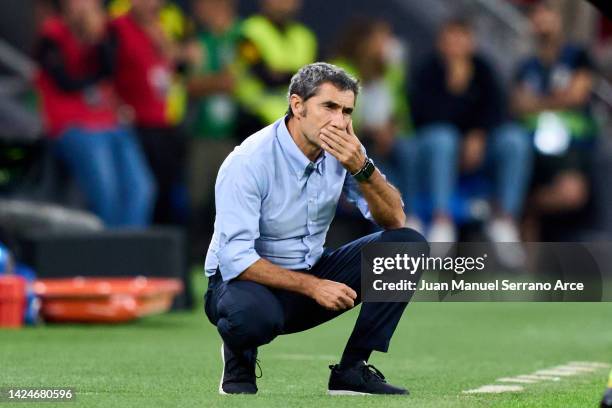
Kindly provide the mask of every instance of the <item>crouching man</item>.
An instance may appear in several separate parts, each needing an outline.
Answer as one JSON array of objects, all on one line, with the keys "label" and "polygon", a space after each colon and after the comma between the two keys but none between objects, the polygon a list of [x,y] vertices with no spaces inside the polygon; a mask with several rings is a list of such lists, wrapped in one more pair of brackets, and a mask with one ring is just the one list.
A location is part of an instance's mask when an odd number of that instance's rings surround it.
[{"label": "crouching man", "polygon": [[[206,257],[205,268],[209,283],[205,298],[205,312],[222,337],[222,359],[224,367],[219,389],[222,394],[253,394],[257,392],[255,369],[258,347],[271,342],[276,336],[307,330],[336,317],[360,303],[360,250],[364,245],[374,242],[418,242],[427,250],[425,239],[415,231],[404,228],[405,218],[400,194],[386,179],[367,156],[352,127],[351,118],[359,88],[357,80],[331,64],[316,63],[302,67],[291,81],[288,94],[289,106],[286,116],[249,137],[228,156],[218,172],[215,189],[216,209],[215,231]],[[389,384],[379,370],[366,363],[374,349],[385,353],[407,303],[390,302],[366,303],[362,307],[339,364],[332,365],[328,392],[332,394],[409,394],[406,389]],[[324,249],[323,245],[341,194],[356,205],[364,216],[380,225],[385,230],[358,239],[335,250]]]}]

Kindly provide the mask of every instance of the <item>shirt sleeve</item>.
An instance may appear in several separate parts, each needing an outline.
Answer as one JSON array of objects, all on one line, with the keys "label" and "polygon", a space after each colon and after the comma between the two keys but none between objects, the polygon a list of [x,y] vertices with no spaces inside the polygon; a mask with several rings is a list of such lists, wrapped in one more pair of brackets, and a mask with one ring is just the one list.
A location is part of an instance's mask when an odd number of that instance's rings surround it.
[{"label": "shirt sleeve", "polygon": [[351,174],[347,171],[344,183],[342,193],[348,202],[356,206],[364,217],[370,221],[374,222],[374,220],[369,209],[367,202],[359,189],[357,182]]},{"label": "shirt sleeve", "polygon": [[236,277],[260,258],[255,249],[255,241],[259,236],[259,225],[262,195],[257,176],[243,157],[236,156],[232,158],[228,165],[221,169],[215,185],[215,196],[216,212],[215,228],[220,232],[218,249],[216,254],[219,261],[219,267],[223,280],[227,281]]},{"label": "shirt sleeve", "polygon": [[102,76],[100,72],[94,72],[88,75],[76,76],[68,72],[66,67],[66,63],[59,46],[53,39],[47,38],[42,38],[37,45],[36,58],[42,69],[46,71],[54,81],[56,86],[66,92],[75,92],[83,90],[94,85],[100,80]]}]

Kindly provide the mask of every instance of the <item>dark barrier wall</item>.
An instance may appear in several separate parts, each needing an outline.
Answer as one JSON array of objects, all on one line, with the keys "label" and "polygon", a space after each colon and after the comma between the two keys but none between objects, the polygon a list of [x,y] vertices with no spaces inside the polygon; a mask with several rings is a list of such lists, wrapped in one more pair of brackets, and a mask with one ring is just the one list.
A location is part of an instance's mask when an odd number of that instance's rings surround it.
[{"label": "dark barrier wall", "polygon": [[186,248],[184,234],[177,230],[164,228],[147,231],[111,231],[79,233],[48,233],[30,234],[23,239],[23,261],[33,267],[39,278],[55,277],[86,276],[132,276],[141,275],[149,277],[171,277],[181,279],[184,285],[184,293],[176,298],[173,308],[178,309],[192,308],[193,304],[191,287],[186,260]]}]

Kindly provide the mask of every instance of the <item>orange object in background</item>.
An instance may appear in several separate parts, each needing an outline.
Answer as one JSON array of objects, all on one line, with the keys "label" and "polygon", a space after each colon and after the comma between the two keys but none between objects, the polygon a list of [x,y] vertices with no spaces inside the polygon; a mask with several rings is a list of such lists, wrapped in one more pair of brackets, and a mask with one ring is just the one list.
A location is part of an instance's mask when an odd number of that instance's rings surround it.
[{"label": "orange object in background", "polygon": [[0,276],[0,328],[17,328],[23,326],[24,318],[26,299],[26,280],[20,276],[10,275]]},{"label": "orange object in background", "polygon": [[34,285],[34,292],[42,299],[41,314],[46,321],[59,322],[104,323],[116,323],[129,321],[141,317],[165,312],[170,309],[174,296],[180,293],[183,289],[181,281],[177,279],[168,279],[137,277],[131,278],[94,278],[77,277],[65,279],[45,279],[37,280]]}]

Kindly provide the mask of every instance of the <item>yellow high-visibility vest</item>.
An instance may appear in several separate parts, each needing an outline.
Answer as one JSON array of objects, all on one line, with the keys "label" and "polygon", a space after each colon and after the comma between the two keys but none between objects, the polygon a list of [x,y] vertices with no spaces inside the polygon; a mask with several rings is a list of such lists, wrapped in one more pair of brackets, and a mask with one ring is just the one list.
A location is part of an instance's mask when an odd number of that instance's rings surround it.
[{"label": "yellow high-visibility vest", "polygon": [[272,72],[292,75],[303,66],[314,62],[317,54],[317,43],[315,35],[305,26],[296,22],[289,23],[282,31],[264,16],[256,15],[246,19],[243,24],[243,36],[246,40],[245,45],[240,51],[240,60],[237,70],[238,80],[236,90],[236,96],[241,104],[249,111],[255,114],[265,123],[272,123],[285,113],[288,105],[287,96],[288,83],[278,87],[271,88],[249,70],[250,66],[256,63],[262,63]]}]

